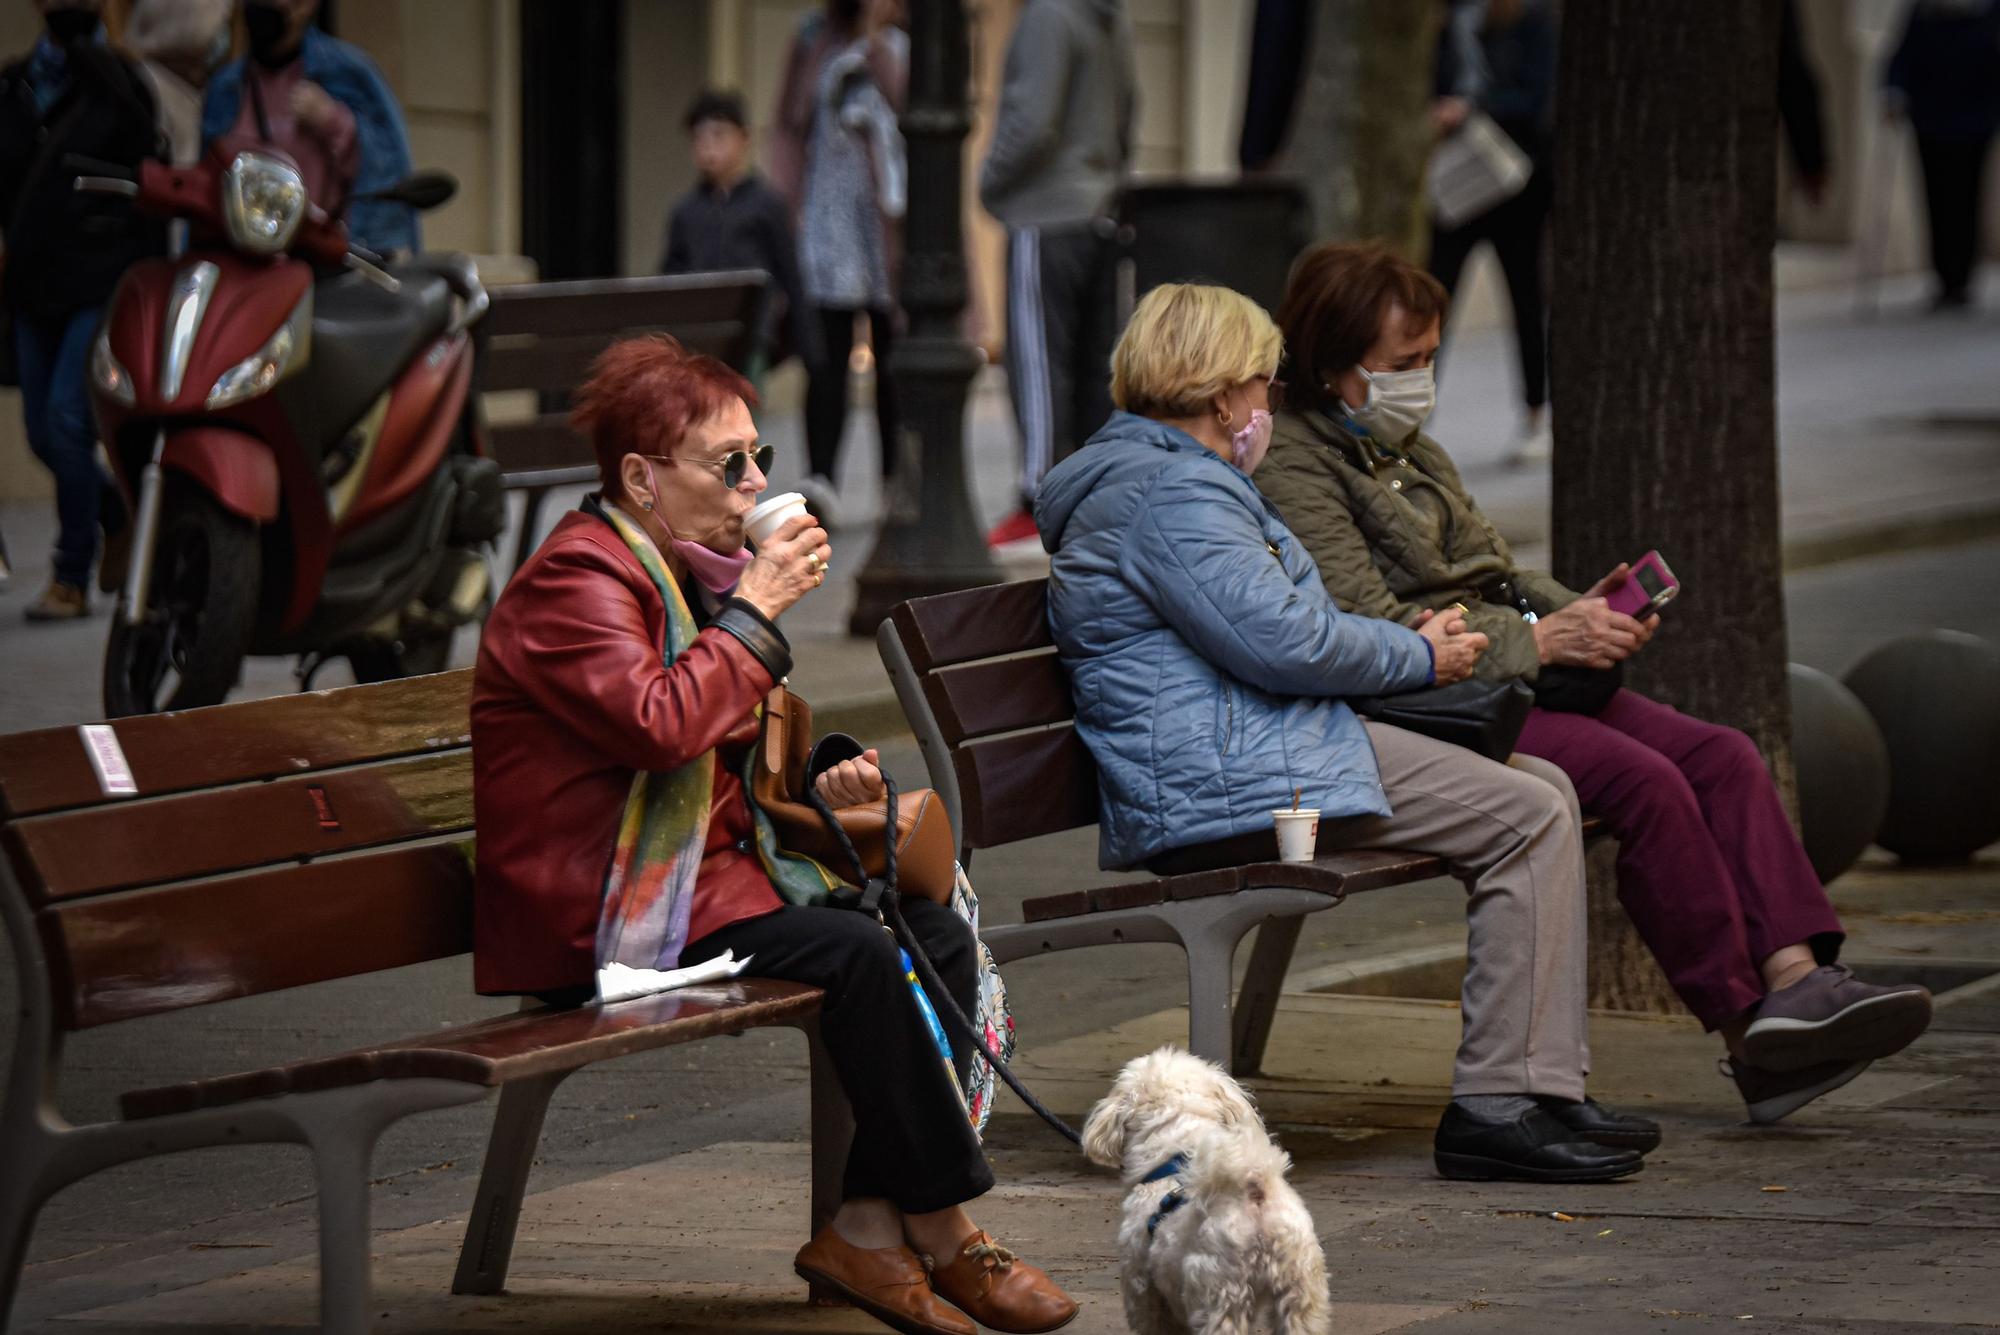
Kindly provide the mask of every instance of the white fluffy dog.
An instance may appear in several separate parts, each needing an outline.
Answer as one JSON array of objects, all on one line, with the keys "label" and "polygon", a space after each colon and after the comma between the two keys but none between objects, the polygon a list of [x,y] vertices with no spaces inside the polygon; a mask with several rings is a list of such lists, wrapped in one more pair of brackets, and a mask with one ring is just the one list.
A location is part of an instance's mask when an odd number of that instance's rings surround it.
[{"label": "white fluffy dog", "polygon": [[1083,1130],[1083,1151],[1092,1162],[1119,1169],[1127,1190],[1120,1229],[1121,1287],[1127,1323],[1137,1335],[1326,1335],[1332,1322],[1324,1259],[1309,1211],[1285,1179],[1291,1160],[1269,1137],[1247,1093],[1222,1068],[1170,1046],[1126,1064],[1108,1096],[1093,1108]]}]

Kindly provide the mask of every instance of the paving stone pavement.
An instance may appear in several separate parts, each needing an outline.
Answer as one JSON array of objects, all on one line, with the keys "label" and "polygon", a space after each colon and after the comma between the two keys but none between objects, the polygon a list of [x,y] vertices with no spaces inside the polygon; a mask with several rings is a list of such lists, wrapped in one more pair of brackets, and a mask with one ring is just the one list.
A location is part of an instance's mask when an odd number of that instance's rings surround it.
[{"label": "paving stone pavement", "polygon": [[[1288,996],[1259,1092],[1328,1246],[1340,1331],[1649,1331],[1722,1326],[1865,1333],[2000,1325],[2000,991],[1957,997],[1921,1045],[1777,1129],[1748,1129],[1713,1068],[1714,1046],[1680,1022],[1598,1018],[1599,1095],[1660,1114],[1670,1139],[1640,1180],[1583,1193],[1440,1183],[1426,1157],[1457,1022],[1448,1002]],[[858,1331],[878,1328],[851,1311],[807,1309],[788,1267],[803,1224],[804,1064],[795,1035],[756,1034],[613,1063],[568,1081],[552,1107],[509,1298],[452,1299],[447,1285],[491,1110],[453,1110],[404,1123],[381,1144],[375,1202],[383,1331]],[[310,1181],[297,1149],[184,1154],[125,1167],[65,1191],[44,1211],[12,1330],[41,1332],[240,1331],[310,1327],[315,1276]],[[2000,381],[1995,319],[1853,326],[1834,293],[1780,311],[1780,388],[1788,517],[1825,535],[1877,520],[1941,524],[2000,496]],[[490,1014],[458,961],[79,1034],[62,1104],[78,1116],[105,1116],[118,1090],[345,1048]],[[1023,1068],[1069,1112],[1081,1113],[1125,1056],[1183,1033],[1181,960],[1169,947],[1131,946],[1020,962],[1008,971],[1024,1039]],[[2000,586],[2000,531],[1981,540],[1804,570],[1787,579],[1793,657],[1838,674],[1883,638],[1936,626],[1994,633],[1985,590]],[[1074,1287],[1087,1304],[1077,1332],[1120,1330],[1111,1253],[1117,1188],[1005,1104],[990,1138],[1002,1184],[980,1216]],[[1967,871],[1916,873],[1875,859],[1834,887],[1859,952],[1914,968],[1944,960],[2000,969],[2000,848]],[[29,629],[14,609],[35,591],[46,523],[37,506],[0,509],[20,572],[0,604],[0,732],[93,718],[103,624]],[[1501,401],[1512,367],[1497,335],[1473,334],[1454,353],[1439,419],[1482,496],[1532,548],[1543,474],[1500,465],[1509,415],[1478,406]],[[1462,944],[1462,893],[1442,881],[1365,897],[1308,920],[1293,977],[1302,984],[1379,955]],[[1109,878],[1095,874],[1095,834],[1082,831],[983,856],[975,870],[990,921],[1017,921],[1022,898]],[[880,696],[873,646],[837,634],[846,603],[833,584],[795,619],[804,688],[817,703]],[[989,392],[973,411],[974,468],[987,517],[1005,506],[1011,442],[1001,402]],[[884,753],[905,785],[923,781],[913,746],[899,738]],[[245,693],[289,689],[283,664],[258,665]],[[872,461],[864,442],[847,460],[857,497]]]}]

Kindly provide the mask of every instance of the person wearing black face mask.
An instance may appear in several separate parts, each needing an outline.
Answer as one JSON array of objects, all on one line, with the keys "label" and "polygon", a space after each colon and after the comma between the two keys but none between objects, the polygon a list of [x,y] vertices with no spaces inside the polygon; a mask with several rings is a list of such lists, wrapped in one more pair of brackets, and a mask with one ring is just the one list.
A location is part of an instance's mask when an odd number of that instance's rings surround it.
[{"label": "person wearing black face mask", "polygon": [[163,249],[163,231],[122,201],[73,191],[74,170],[64,165],[66,155],[83,155],[129,171],[160,150],[152,94],[137,69],[103,42],[98,0],[37,0],[47,29],[27,56],[0,70],[0,228],[4,228],[6,324],[12,333],[29,446],[55,476],[59,524],[50,584],[25,613],[32,620],[69,620],[88,615],[90,571],[98,555],[100,525],[112,532],[124,527],[123,503],[98,463],[84,373],[101,309],[125,268],[137,258]]},{"label": "person wearing black face mask", "polygon": [[356,198],[392,186],[412,171],[407,134],[399,107],[375,65],[359,48],[331,36],[315,25],[320,0],[247,0],[242,9],[251,53],[217,71],[208,87],[201,121],[204,147],[222,136],[273,145],[298,162],[310,197],[331,215],[344,218],[356,243],[384,255],[413,252],[421,247],[415,212],[406,205]]}]

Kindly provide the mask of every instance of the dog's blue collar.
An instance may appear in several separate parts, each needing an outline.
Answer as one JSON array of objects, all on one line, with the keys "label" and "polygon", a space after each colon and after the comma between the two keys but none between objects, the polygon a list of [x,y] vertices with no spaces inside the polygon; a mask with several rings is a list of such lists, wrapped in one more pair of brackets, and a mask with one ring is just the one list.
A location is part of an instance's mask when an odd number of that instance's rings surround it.
[{"label": "dog's blue collar", "polygon": [[[1161,1198],[1158,1206],[1147,1221],[1147,1230],[1149,1237],[1153,1236],[1160,1223],[1170,1214],[1186,1203],[1186,1196],[1177,1184]],[[1154,1169],[1139,1181],[1143,1184],[1179,1177],[1187,1166],[1187,1155],[1177,1154]]]}]

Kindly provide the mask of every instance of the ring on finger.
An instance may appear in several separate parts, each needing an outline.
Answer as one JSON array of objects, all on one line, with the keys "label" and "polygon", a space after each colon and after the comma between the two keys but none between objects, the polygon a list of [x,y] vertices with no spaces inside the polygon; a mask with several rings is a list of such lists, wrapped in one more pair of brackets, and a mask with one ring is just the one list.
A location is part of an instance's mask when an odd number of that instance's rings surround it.
[{"label": "ring on finger", "polygon": [[822,569],[826,564],[816,551],[807,553],[806,564],[809,572],[816,572]]}]

